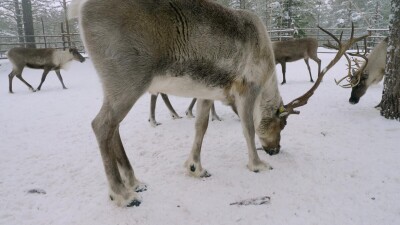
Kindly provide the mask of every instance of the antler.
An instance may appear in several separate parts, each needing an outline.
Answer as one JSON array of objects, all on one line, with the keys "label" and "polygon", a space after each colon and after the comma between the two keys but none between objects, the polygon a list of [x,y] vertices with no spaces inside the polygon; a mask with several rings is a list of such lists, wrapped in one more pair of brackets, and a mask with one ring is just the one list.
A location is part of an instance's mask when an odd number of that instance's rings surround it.
[{"label": "antler", "polygon": [[[345,53],[346,58],[348,62],[348,74],[344,77],[342,78],[338,81],[335,80],[336,84],[344,88],[351,88],[359,84],[362,75],[368,63],[367,52],[366,38],[365,40],[364,38],[364,52],[362,55],[359,50],[359,46],[357,44],[357,52],[355,53],[350,53],[348,54],[354,57],[359,57],[364,58],[365,62],[362,67],[360,65],[356,59],[357,58],[353,58],[354,64],[354,65],[357,69],[355,74],[352,73],[352,69],[354,69],[348,56]],[[345,79],[346,79],[348,83],[343,85],[339,84]]]},{"label": "antler", "polygon": [[318,77],[315,83],[306,93],[290,102],[284,106],[288,114],[299,114],[300,112],[293,109],[307,104],[308,99],[313,95],[315,91],[318,87],[322,80],[324,76],[340,59],[344,54],[348,60],[350,60],[346,54],[346,52],[353,44],[358,42],[363,39],[364,39],[369,35],[365,35],[361,37],[354,38],[354,25],[352,24],[351,34],[350,39],[346,42],[342,44],[342,39],[343,31],[340,35],[339,39],[331,33],[324,29],[318,26],[320,29],[334,39],[338,44],[337,46],[332,44],[328,42],[327,46],[338,50],[337,54],[331,62],[321,71],[319,71]]}]

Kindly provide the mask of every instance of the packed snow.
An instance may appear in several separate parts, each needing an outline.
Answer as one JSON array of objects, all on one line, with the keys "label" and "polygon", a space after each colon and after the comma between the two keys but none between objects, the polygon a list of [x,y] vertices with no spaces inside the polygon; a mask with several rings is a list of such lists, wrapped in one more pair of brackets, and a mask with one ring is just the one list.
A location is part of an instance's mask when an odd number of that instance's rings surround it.
[{"label": "packed snow", "polygon": [[[189,154],[194,136],[194,119],[185,118],[184,112],[192,99],[170,96],[171,103],[182,119],[172,120],[164,103],[159,97],[156,112],[156,119],[163,124],[153,129],[148,122],[150,95],[146,94],[138,101],[121,125],[122,140],[137,177],[148,185],[148,191],[140,193],[143,200],[139,207],[119,208],[108,198],[108,187],[101,158],[91,124],[102,103],[101,85],[89,58],[85,63],[73,62],[68,71],[61,71],[67,90],[63,90],[54,72],[50,73],[40,92],[31,93],[19,79],[13,78],[14,94],[8,94],[8,75],[12,67],[7,60],[0,61],[0,224],[11,225],[82,224],[86,225],[133,224],[189,224],[347,224],[400,224],[400,122],[384,119],[374,107],[380,101],[383,83],[371,87],[357,105],[349,105],[350,90],[337,87],[332,79],[346,75],[346,67],[344,59],[327,74],[320,87],[306,105],[300,108],[301,115],[290,115],[281,140],[282,149],[278,155],[270,156],[262,151],[258,152],[261,158],[272,166],[273,170],[254,173],[245,168],[248,160],[246,145],[238,117],[227,107],[217,102],[216,109],[223,121],[211,121],[203,144],[202,165],[213,175],[208,178],[195,178],[188,175],[183,167],[184,162]],[[311,87],[305,62],[301,61],[287,64],[287,84],[278,86],[286,103],[299,96]],[[24,69],[23,77],[35,87],[40,84],[41,70]],[[319,54],[325,67],[334,54]],[[317,65],[311,61],[313,75],[316,79]],[[281,67],[277,65],[277,76],[281,82]]]}]

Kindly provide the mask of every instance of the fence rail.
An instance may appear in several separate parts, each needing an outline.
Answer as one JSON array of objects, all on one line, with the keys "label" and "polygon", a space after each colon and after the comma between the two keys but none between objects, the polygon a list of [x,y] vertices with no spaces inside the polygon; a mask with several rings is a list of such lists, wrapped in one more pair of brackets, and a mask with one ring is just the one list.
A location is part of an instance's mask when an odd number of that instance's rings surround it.
[{"label": "fence rail", "polygon": [[[62,33],[58,35],[34,35],[36,47],[39,48],[51,48],[64,49],[72,46],[77,48],[81,52],[85,52],[83,44],[78,33]],[[279,41],[292,39],[301,31],[306,36],[316,38],[321,46],[329,40],[332,39],[318,28],[303,28],[299,30],[291,29],[281,29],[269,30],[268,32],[272,41]],[[367,49],[371,49],[389,34],[389,28],[378,29],[360,28],[355,28],[355,35],[359,36],[367,34],[371,35],[367,39]],[[25,39],[25,36],[0,36],[0,59],[6,58],[5,52],[14,47],[21,47],[32,43],[20,42],[19,39]],[[349,28],[327,28],[326,30],[339,37],[341,32],[343,32],[343,39],[348,39],[350,35],[351,29]],[[362,50],[364,47],[364,42],[357,43]]]}]

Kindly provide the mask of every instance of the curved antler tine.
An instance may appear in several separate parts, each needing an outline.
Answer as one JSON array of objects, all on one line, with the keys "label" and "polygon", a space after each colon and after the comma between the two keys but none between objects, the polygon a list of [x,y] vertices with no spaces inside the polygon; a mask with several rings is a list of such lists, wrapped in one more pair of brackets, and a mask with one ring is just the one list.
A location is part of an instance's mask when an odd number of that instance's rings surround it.
[{"label": "curved antler tine", "polygon": [[348,78],[348,76],[344,76],[346,77],[343,77],[339,80],[337,81],[335,78],[334,80],[336,84],[336,85],[343,86],[338,84],[342,83],[341,82],[347,78]]},{"label": "curved antler tine", "polygon": [[339,43],[340,43],[339,39],[331,33],[323,28],[319,26],[316,26],[323,31],[331,37],[336,41]]},{"label": "curved antler tine", "polygon": [[352,21],[352,27],[351,32],[350,39],[354,38],[354,24]]}]

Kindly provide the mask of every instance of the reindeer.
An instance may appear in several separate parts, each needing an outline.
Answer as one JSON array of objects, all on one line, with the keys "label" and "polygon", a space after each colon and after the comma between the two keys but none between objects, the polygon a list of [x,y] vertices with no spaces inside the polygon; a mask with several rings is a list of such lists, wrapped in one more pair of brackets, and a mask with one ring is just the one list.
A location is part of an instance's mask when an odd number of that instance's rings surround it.
[{"label": "reindeer", "polygon": [[101,110],[91,123],[98,142],[109,186],[110,199],[120,206],[139,206],[141,202],[136,192],[145,190],[146,186],[137,179],[125,152],[119,130],[119,125],[138,99],[147,92],[198,98],[193,147],[185,164],[186,169],[189,174],[196,177],[209,177],[210,173],[202,167],[200,156],[202,142],[208,126],[209,112],[214,99],[227,103],[232,99],[237,108],[247,146],[249,159],[247,166],[249,170],[255,172],[272,168],[259,158],[255,145],[255,135],[257,134],[264,150],[270,154],[277,154],[280,149],[281,132],[284,128],[289,115],[299,113],[295,108],[306,104],[318,86],[323,76],[358,38],[351,38],[348,42],[341,44],[337,56],[319,75],[313,87],[305,94],[284,106],[278,87],[273,50],[266,29],[261,20],[251,12],[226,8],[212,1],[202,0],[171,0],[167,1],[117,0],[72,0],[69,18],[78,17],[82,37],[102,83],[104,98]]},{"label": "reindeer", "polygon": [[44,82],[49,71],[54,70],[56,74],[62,85],[63,89],[66,89],[66,86],[64,85],[60,70],[64,68],[71,60],[76,60],[84,63],[85,59],[74,47],[64,51],[50,48],[41,49],[27,48],[17,47],[11,49],[7,52],[7,56],[12,64],[13,68],[9,76],[9,92],[13,94],[12,87],[12,81],[15,76],[28,86],[29,89],[34,92],[36,91],[28,82],[24,80],[22,76],[22,72],[25,66],[29,68],[36,69],[43,69],[44,71],[42,75],[41,82],[37,89],[40,90],[43,83]]},{"label": "reindeer", "polygon": [[[283,78],[282,85],[286,83],[286,77],[285,79],[286,69],[286,62],[293,62],[302,59],[304,59],[308,69],[310,77],[310,81],[314,82],[309,64],[309,58],[313,59],[318,65],[318,73],[320,72],[321,62],[317,55],[318,43],[317,39],[311,38],[304,38],[300,39],[296,39],[284,41],[278,41],[272,42],[272,45],[275,57],[275,64],[281,64]],[[154,127],[160,124],[156,122],[155,117],[155,106],[157,97],[153,95],[151,99],[150,119],[149,120],[150,124]],[[188,118],[193,118],[193,108],[197,98],[194,98],[188,108],[185,112]],[[214,103],[211,109],[212,121],[217,120],[221,121],[215,110]],[[172,106],[166,102],[165,102],[173,118],[176,119],[175,115],[176,113]],[[237,114],[237,110],[234,104],[230,104],[233,111]],[[168,95],[162,95],[164,101],[168,100]]]},{"label": "reindeer", "polygon": [[[386,51],[388,44],[388,39],[387,37],[379,43],[371,52],[368,56],[365,55],[367,51],[364,51],[364,55],[359,54],[359,50],[357,54],[351,54],[354,56],[359,56],[365,59],[365,60],[361,65],[355,60],[356,69],[353,67],[351,71],[351,64],[349,61],[349,75],[343,78],[348,78],[350,84],[341,87],[352,87],[351,94],[349,100],[350,104],[357,104],[362,96],[367,92],[368,87],[372,85],[380,82],[385,74],[386,58]],[[376,107],[380,107],[379,103]],[[341,82],[337,82],[338,85]],[[342,78],[340,81],[344,80]],[[366,47],[366,44],[363,45]]]},{"label": "reindeer", "polygon": [[286,77],[285,79],[286,69],[286,62],[293,62],[302,59],[304,59],[308,69],[310,78],[310,82],[314,82],[309,64],[309,58],[315,61],[318,65],[318,73],[320,72],[321,62],[317,55],[318,43],[317,39],[311,38],[304,38],[300,39],[296,39],[283,41],[278,41],[272,42],[273,52],[274,50],[275,60],[276,64],[281,64],[282,71],[283,77],[282,85],[286,83]]}]

